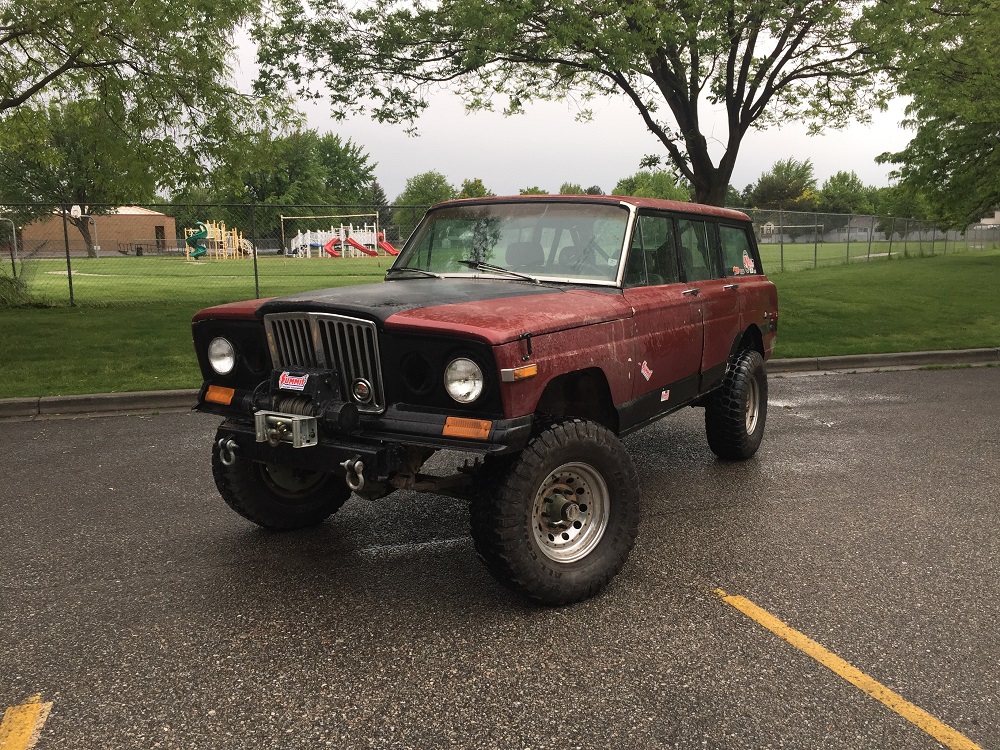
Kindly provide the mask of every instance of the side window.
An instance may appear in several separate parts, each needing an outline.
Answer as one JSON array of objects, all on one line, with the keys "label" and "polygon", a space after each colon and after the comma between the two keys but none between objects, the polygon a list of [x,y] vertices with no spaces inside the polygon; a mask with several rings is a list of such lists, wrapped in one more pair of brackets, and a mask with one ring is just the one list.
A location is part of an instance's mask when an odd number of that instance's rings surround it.
[{"label": "side window", "polygon": [[754,274],[758,272],[753,256],[750,241],[745,228],[725,226],[720,226],[719,230],[723,260],[723,272],[726,277],[748,274]]},{"label": "side window", "polygon": [[711,279],[716,275],[713,269],[712,255],[707,222],[684,219],[678,219],[678,234],[680,241],[680,249],[679,254],[686,281],[694,281]]},{"label": "side window", "polygon": [[679,279],[677,258],[672,219],[662,216],[640,215],[633,238],[625,273],[626,286],[657,285],[676,283]]}]

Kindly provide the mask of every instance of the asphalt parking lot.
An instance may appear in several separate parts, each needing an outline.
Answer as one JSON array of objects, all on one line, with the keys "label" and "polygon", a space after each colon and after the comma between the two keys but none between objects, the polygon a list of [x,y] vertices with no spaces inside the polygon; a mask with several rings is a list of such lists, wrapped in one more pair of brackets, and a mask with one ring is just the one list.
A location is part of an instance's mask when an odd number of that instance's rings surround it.
[{"label": "asphalt parking lot", "polygon": [[934,748],[944,746],[902,712],[888,708],[723,600],[717,590],[744,597],[956,732],[970,747],[1000,748],[1000,642],[996,636],[1000,592],[1000,368],[772,377],[767,436],[757,458],[741,465],[718,462],[707,448],[699,409],[682,412],[625,440],[638,465],[645,511],[641,538],[626,569],[602,597],[564,609],[534,608],[494,583],[478,562],[467,533],[468,513],[462,501],[399,492],[378,504],[355,499],[316,530],[286,534],[263,533],[231,512],[216,495],[208,464],[215,419],[189,413],[2,423],[0,451],[0,711],[37,694],[52,706],[35,748],[532,748]]}]

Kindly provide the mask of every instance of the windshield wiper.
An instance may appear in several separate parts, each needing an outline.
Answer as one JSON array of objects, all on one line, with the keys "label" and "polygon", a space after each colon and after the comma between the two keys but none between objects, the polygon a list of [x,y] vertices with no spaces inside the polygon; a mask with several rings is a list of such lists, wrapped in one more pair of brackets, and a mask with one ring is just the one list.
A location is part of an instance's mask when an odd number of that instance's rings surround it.
[{"label": "windshield wiper", "polygon": [[457,260],[458,263],[471,269],[504,274],[538,284],[541,283],[538,279],[530,275],[511,270],[506,268],[488,263],[472,260],[465,259],[463,260]]},{"label": "windshield wiper", "polygon": [[394,267],[387,270],[386,277],[392,274],[407,272],[412,272],[420,274],[424,276],[438,278],[443,278],[438,274],[424,269],[413,267],[404,266],[400,267]]}]

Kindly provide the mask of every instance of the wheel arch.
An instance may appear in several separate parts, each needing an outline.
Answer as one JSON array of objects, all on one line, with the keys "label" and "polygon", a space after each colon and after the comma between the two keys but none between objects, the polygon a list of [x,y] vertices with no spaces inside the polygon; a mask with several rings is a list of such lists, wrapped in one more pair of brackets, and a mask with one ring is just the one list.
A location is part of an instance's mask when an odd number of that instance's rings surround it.
[{"label": "wheel arch", "polygon": [[766,357],[763,341],[763,336],[759,327],[755,324],[751,324],[734,340],[729,357],[729,362],[733,362],[740,352],[747,350],[754,350],[761,354],[762,357]]},{"label": "wheel arch", "polygon": [[607,376],[600,367],[592,367],[561,374],[548,382],[535,407],[535,413],[554,418],[573,417],[596,422],[616,434],[619,432],[619,422]]}]

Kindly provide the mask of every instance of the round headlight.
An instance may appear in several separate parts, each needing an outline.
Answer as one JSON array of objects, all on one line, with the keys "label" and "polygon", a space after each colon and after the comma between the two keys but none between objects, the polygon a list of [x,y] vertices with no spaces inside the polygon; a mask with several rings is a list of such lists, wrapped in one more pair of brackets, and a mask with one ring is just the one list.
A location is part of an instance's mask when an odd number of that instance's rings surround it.
[{"label": "round headlight", "polygon": [[444,373],[444,384],[449,396],[460,403],[470,403],[476,400],[482,393],[484,384],[483,370],[473,361],[466,358],[457,358],[448,364]]},{"label": "round headlight", "polygon": [[227,375],[234,369],[236,362],[236,353],[233,344],[226,339],[221,337],[217,337],[212,340],[208,347],[208,360],[210,365],[215,372],[221,375]]}]

